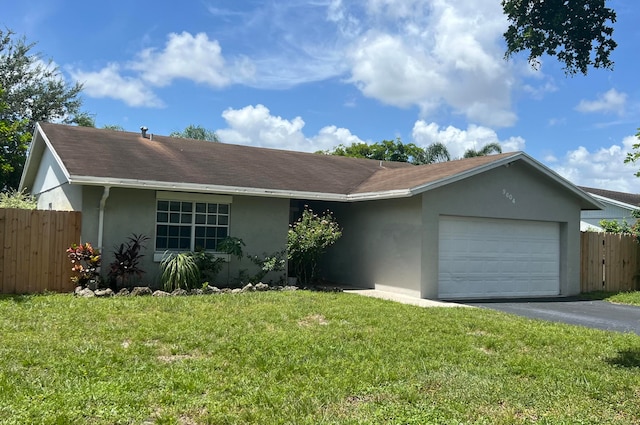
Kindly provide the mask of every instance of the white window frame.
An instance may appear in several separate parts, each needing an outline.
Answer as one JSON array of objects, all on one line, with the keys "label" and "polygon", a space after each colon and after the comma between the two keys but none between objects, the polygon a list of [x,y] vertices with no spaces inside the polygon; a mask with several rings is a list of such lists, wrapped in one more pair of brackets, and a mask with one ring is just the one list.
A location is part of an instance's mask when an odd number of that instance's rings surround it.
[{"label": "white window frame", "polygon": [[[177,192],[167,192],[157,191],[156,196],[154,212],[155,216],[154,237],[154,261],[159,263],[168,253],[181,252],[185,250],[173,250],[157,251],[158,225],[171,225],[171,223],[158,223],[158,201],[192,202],[192,207],[190,228],[191,226],[190,243],[190,251],[195,250],[195,230],[197,226],[201,226],[203,224],[196,224],[196,203],[217,204],[228,205],[228,221],[226,226],[229,230],[231,226],[231,205],[233,200],[233,196]],[[212,251],[208,251],[223,259],[228,262],[230,255]],[[227,234],[230,234],[228,229]]]}]

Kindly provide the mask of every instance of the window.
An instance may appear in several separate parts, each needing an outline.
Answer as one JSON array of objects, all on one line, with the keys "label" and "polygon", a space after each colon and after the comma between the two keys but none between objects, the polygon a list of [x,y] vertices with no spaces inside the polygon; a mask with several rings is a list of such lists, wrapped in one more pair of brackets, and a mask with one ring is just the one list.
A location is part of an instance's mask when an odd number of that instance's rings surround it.
[{"label": "window", "polygon": [[[156,235],[155,248],[156,252],[175,251],[193,251],[197,249],[205,249],[209,251],[216,251],[218,243],[229,235],[229,221],[231,197],[164,193],[159,193],[156,202]],[[188,199],[189,196],[196,199]]]}]

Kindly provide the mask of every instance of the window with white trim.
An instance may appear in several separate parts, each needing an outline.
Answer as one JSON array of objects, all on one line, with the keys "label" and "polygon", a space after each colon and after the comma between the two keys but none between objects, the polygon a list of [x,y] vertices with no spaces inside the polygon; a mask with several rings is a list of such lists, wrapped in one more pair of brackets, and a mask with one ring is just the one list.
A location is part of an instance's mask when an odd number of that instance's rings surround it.
[{"label": "window with white trim", "polygon": [[218,243],[229,235],[229,222],[231,197],[218,196],[218,197],[196,196],[196,199],[186,199],[189,194],[158,194],[156,202],[156,231],[155,252],[176,251],[193,251],[199,249],[204,249],[208,251],[216,251]]}]

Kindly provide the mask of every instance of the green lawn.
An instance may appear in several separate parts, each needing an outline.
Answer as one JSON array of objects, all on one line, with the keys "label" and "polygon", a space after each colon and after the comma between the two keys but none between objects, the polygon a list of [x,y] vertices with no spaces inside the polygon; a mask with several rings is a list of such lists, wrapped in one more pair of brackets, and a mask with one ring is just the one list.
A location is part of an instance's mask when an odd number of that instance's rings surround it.
[{"label": "green lawn", "polygon": [[615,292],[597,291],[581,294],[580,298],[587,300],[602,300],[614,303],[622,304],[635,305],[640,306],[640,291],[622,292]]},{"label": "green lawn", "polygon": [[421,308],[347,294],[298,291],[188,297],[87,299],[64,295],[0,298],[0,423],[17,424],[246,424],[456,424],[461,423],[508,424],[640,423],[640,337],[523,319],[493,311],[467,308]]}]

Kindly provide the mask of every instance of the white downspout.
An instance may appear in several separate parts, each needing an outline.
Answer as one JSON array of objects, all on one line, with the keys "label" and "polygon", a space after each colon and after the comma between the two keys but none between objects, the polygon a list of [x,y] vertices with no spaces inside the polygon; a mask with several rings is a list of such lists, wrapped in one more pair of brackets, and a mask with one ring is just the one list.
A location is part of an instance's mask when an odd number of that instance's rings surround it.
[{"label": "white downspout", "polygon": [[104,222],[104,214],[105,206],[110,190],[110,186],[104,186],[104,189],[102,197],[100,201],[99,212],[98,235],[98,248],[102,253],[103,249],[103,244]]}]

